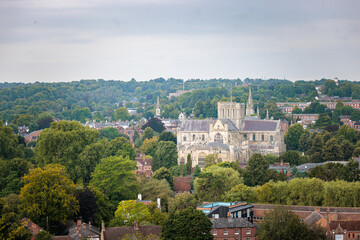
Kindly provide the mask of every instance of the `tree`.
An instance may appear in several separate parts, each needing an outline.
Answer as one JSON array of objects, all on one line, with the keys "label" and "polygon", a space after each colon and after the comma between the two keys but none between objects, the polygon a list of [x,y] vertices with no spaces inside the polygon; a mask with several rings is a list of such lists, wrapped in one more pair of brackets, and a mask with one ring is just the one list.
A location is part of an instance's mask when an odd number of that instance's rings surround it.
[{"label": "tree", "polygon": [[153,157],[155,154],[156,149],[158,142],[158,137],[155,136],[150,139],[146,138],[145,138],[141,146],[140,145],[140,150],[147,155],[149,155]]},{"label": "tree", "polygon": [[156,170],[152,176],[153,179],[162,180],[162,179],[166,180],[169,184],[170,188],[173,190],[174,185],[173,180],[174,182],[173,177],[171,173],[168,168],[162,167],[157,170]]},{"label": "tree", "polygon": [[30,240],[32,236],[32,235],[26,226],[20,223],[20,222],[17,215],[13,212],[5,212],[4,209],[1,209],[0,213],[0,239],[8,240],[12,239],[17,240]]},{"label": "tree", "polygon": [[143,130],[147,128],[148,127],[152,128],[155,131],[159,133],[160,133],[165,130],[164,123],[163,125],[162,121],[157,118],[152,118],[148,120],[142,127]]},{"label": "tree", "polygon": [[168,131],[163,131],[159,136],[159,142],[162,141],[171,141],[175,143],[176,144],[177,144],[177,140],[176,135]]},{"label": "tree", "polygon": [[85,147],[97,141],[99,137],[99,132],[88,127],[84,127],[78,122],[61,121],[59,122],[53,122],[50,128],[44,129],[39,137],[35,150],[35,157],[41,167],[47,164],[60,164],[66,167],[71,179],[75,182],[82,181],[83,177],[83,167],[84,167],[80,161],[79,155],[84,151]]},{"label": "tree", "polygon": [[310,149],[312,141],[310,137],[310,133],[309,130],[306,129],[302,135],[301,136],[299,140],[298,150],[302,152],[306,152],[309,148]]},{"label": "tree", "polygon": [[109,153],[112,156],[121,156],[125,158],[127,157],[132,160],[135,160],[135,155],[136,157],[135,151],[129,140],[123,137],[120,137],[116,138],[111,141],[110,140]]},{"label": "tree", "polygon": [[347,160],[352,157],[353,151],[354,151],[354,147],[352,143],[351,143],[347,140],[343,141],[342,142],[340,145],[341,154],[341,158],[344,160]]},{"label": "tree", "polygon": [[284,140],[286,144],[287,150],[297,150],[299,146],[299,142],[301,135],[305,132],[302,125],[297,123],[290,126],[289,126],[288,130],[285,134]]},{"label": "tree", "polygon": [[205,161],[205,168],[206,168],[213,165],[217,164],[219,159],[218,160],[218,155],[216,154],[208,154],[207,156],[206,154]]},{"label": "tree", "polygon": [[116,109],[113,116],[113,120],[117,121],[118,120],[125,121],[130,119],[130,115],[127,109],[123,107],[121,107]]},{"label": "tree", "polygon": [[325,148],[323,150],[323,156],[326,162],[327,161],[339,161],[341,158],[341,153],[339,145],[337,143],[336,139],[332,138],[325,144]]},{"label": "tree", "polygon": [[245,184],[250,186],[255,185],[261,185],[268,181],[268,171],[269,165],[264,156],[260,155],[262,154],[254,153],[250,158],[248,162],[248,164],[246,168],[246,173],[249,177],[250,178],[245,178]]},{"label": "tree", "polygon": [[204,169],[202,173],[194,181],[194,186],[196,194],[200,200],[207,201],[219,201],[224,193],[228,191],[233,187],[241,183],[240,173],[231,168],[225,168],[214,165]]},{"label": "tree", "polygon": [[347,181],[352,182],[359,181],[360,179],[360,175],[359,162],[355,161],[352,158],[348,163],[344,168],[345,168],[345,174],[343,175],[343,179]]},{"label": "tree", "polygon": [[279,156],[279,160],[284,160],[282,161],[287,162],[292,166],[297,165],[295,166],[299,165],[300,157],[300,156],[299,152],[292,150],[291,150],[284,153]]},{"label": "tree", "polygon": [[188,154],[187,157],[186,166],[187,172],[190,176],[191,175],[192,169],[192,165],[191,154]]},{"label": "tree", "polygon": [[264,219],[261,224],[258,232],[258,236],[260,240],[274,239],[292,239],[296,240],[311,239],[326,239],[325,231],[317,229],[315,232],[314,228],[310,228],[294,213],[290,210],[278,207],[268,213],[265,213]]},{"label": "tree", "polygon": [[140,191],[143,196],[143,199],[151,200],[155,202],[157,201],[157,197],[161,199],[161,207],[164,207],[164,209],[167,209],[167,202],[170,197],[172,197],[173,193],[170,189],[170,187],[168,183],[165,179],[159,180],[155,179],[151,179],[150,181],[145,184],[141,186]]},{"label": "tree", "polygon": [[0,119],[0,158],[7,159],[11,159],[17,157],[22,157],[23,155],[18,145],[18,140],[17,136],[13,134],[13,131],[11,127],[3,126],[3,123]]},{"label": "tree", "polygon": [[321,113],[315,123],[315,127],[322,128],[329,126],[332,124],[331,118],[325,113]]},{"label": "tree", "polygon": [[13,158],[15,159],[7,160],[1,160],[0,158],[0,168],[3,169],[0,173],[0,196],[6,196],[12,193],[14,193],[18,194],[20,190],[20,189],[23,185],[21,182],[21,177],[22,177],[26,174],[28,174],[30,166],[30,163],[24,159],[20,158]]},{"label": "tree", "polygon": [[90,184],[100,191],[102,191],[110,200],[116,207],[117,203],[123,200],[132,199],[136,197],[138,184],[135,176],[134,171],[136,163],[128,158],[126,158],[119,156],[112,156],[107,158],[101,159],[101,162],[96,166],[95,170],[92,174],[92,178]]},{"label": "tree", "polygon": [[43,169],[39,168],[31,169],[29,174],[23,177],[24,187],[20,190],[21,210],[25,211],[27,215],[32,221],[37,222],[40,226],[48,228],[47,224],[58,222],[64,223],[78,212],[79,206],[74,194],[75,190],[75,186],[72,181],[68,177],[64,167],[60,165],[54,164],[52,165],[46,165]]},{"label": "tree", "polygon": [[198,201],[197,200],[193,194],[188,193],[184,193],[182,194],[178,194],[174,196],[176,197],[168,199],[168,203],[169,213],[171,214],[175,213],[177,211],[185,209],[191,207],[195,209],[196,209]]},{"label": "tree", "polygon": [[160,168],[163,167],[168,168],[168,169],[173,166],[177,165],[177,147],[174,142],[166,141],[162,141],[158,143],[155,153],[153,157],[152,166],[152,170],[155,171]]},{"label": "tree", "polygon": [[96,220],[96,214],[99,210],[99,208],[96,202],[96,198],[95,191],[89,188],[85,188],[76,191],[75,196],[79,203],[79,211],[77,215],[82,218],[84,222],[89,222],[90,220],[93,224]]},{"label": "tree", "polygon": [[99,130],[100,136],[101,139],[106,138],[110,141],[118,137],[122,137],[126,136],[128,140],[128,138],[127,135],[123,134],[124,135],[120,135],[120,134],[116,128],[112,127],[107,127]]},{"label": "tree", "polygon": [[188,209],[181,210],[170,215],[162,226],[162,231],[161,236],[163,239],[186,240],[198,239],[199,240],[214,239],[210,231],[212,228],[212,224],[211,222],[204,213],[198,210],[191,208],[186,208]]},{"label": "tree", "polygon": [[52,240],[53,238],[53,236],[48,232],[44,230],[40,230],[36,235],[35,240]]},{"label": "tree", "polygon": [[335,94],[336,89],[337,85],[336,87],[336,82],[333,80],[327,80],[324,84],[324,94],[326,94],[330,96],[334,96]]},{"label": "tree", "polygon": [[47,112],[42,112],[44,113],[39,114],[36,119],[36,122],[38,126],[38,130],[39,129],[49,128],[51,124],[52,123],[54,118],[51,114]]},{"label": "tree", "polygon": [[115,213],[115,216],[111,223],[112,226],[133,226],[135,220],[140,224],[147,221],[150,215],[150,213],[147,207],[142,202],[138,202],[135,200],[126,200],[120,202]]},{"label": "tree", "polygon": [[356,133],[355,129],[352,128],[344,124],[344,125],[341,126],[338,131],[336,137],[340,138],[341,136],[345,139],[352,143],[355,143],[357,139],[356,137]]},{"label": "tree", "polygon": [[257,201],[256,200],[256,192],[254,188],[250,187],[247,186],[242,183],[233,187],[230,191],[226,192],[224,196],[223,197],[223,201],[232,202],[240,201],[244,201],[249,203]]},{"label": "tree", "polygon": [[142,138],[143,142],[145,139],[150,139],[154,137],[154,130],[150,127],[146,127],[148,128],[144,128],[146,129],[143,131]]}]

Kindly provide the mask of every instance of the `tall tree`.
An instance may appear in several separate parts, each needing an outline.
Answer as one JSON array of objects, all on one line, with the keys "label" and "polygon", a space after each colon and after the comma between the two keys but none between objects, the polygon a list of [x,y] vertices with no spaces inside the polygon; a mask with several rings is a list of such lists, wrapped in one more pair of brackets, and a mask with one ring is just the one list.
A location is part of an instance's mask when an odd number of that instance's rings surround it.
[{"label": "tall tree", "polygon": [[162,167],[157,170],[156,170],[152,176],[153,179],[162,180],[162,179],[166,180],[169,184],[170,187],[173,191],[174,183],[173,177],[169,169],[165,168],[166,167]]},{"label": "tall tree", "polygon": [[92,174],[92,179],[89,183],[94,187],[105,194],[116,207],[117,203],[123,200],[132,199],[136,197],[138,184],[135,176],[134,171],[136,163],[128,158],[126,158],[119,156],[113,156],[107,158],[101,159],[101,162],[96,166],[95,170]]},{"label": "tall tree", "polygon": [[198,201],[193,194],[188,193],[184,193],[182,194],[176,194],[174,198],[170,198],[168,202],[169,213],[171,214],[176,212],[177,211],[191,207],[195,209],[196,209]]},{"label": "tall tree", "polygon": [[18,145],[18,140],[17,135],[13,134],[13,130],[11,127],[3,126],[3,123],[0,119],[0,158],[7,159],[11,159],[17,157],[23,157],[23,152],[22,154],[21,150]]},{"label": "tall tree", "polygon": [[248,185],[261,185],[268,181],[269,179],[268,171],[269,165],[264,156],[260,155],[262,154],[254,153],[250,158],[248,162],[248,164],[246,168],[246,175],[250,175],[249,179],[245,178],[245,183]]},{"label": "tall tree", "polygon": [[151,200],[156,203],[158,197],[159,198],[161,199],[161,205],[162,209],[167,209],[167,205],[168,199],[172,197],[173,194],[168,183],[165,179],[159,180],[155,179],[151,179],[150,181],[144,184],[140,187],[140,191],[143,195],[143,199],[150,200]]},{"label": "tall tree", "polygon": [[130,119],[130,115],[128,111],[125,107],[121,107],[116,109],[113,116],[113,120],[117,121],[118,120],[125,121]]},{"label": "tall tree", "polygon": [[290,126],[289,126],[288,130],[285,134],[285,136],[284,140],[286,144],[287,149],[290,150],[297,150],[299,146],[299,141],[301,136],[304,132],[304,129],[302,125],[297,123]]},{"label": "tall tree", "polygon": [[140,145],[140,150],[147,155],[149,155],[153,157],[155,154],[156,148],[158,144],[158,137],[155,136],[150,139],[144,139],[144,140],[141,146]]},{"label": "tall tree", "polygon": [[135,160],[135,155],[136,157],[135,151],[129,140],[123,137],[120,137],[116,138],[111,141],[110,140],[109,153],[112,156],[121,156],[125,158],[127,157],[131,159],[131,160]]},{"label": "tall tree", "polygon": [[133,226],[135,220],[140,224],[143,222],[148,221],[149,216],[150,218],[150,213],[147,207],[142,202],[138,202],[135,200],[124,200],[126,201],[121,201],[118,205],[114,218],[111,222],[112,227],[113,226]]},{"label": "tall tree", "polygon": [[177,140],[176,135],[168,131],[163,131],[159,136],[159,142],[162,141],[171,141],[175,143],[176,144],[177,144]]},{"label": "tall tree", "polygon": [[164,123],[163,125],[162,121],[157,118],[152,118],[148,120],[142,127],[143,130],[147,128],[148,127],[152,128],[155,131],[159,133],[160,133],[165,130]]},{"label": "tall tree", "polygon": [[162,226],[162,232],[161,237],[164,239],[175,240],[179,239],[184,240],[190,240],[194,239],[201,240],[214,239],[210,231],[212,228],[212,224],[211,222],[204,213],[198,210],[191,208],[186,208],[188,209],[181,210],[173,214],[171,214]]},{"label": "tall tree", "polygon": [[337,142],[336,139],[332,138],[325,144],[325,148],[323,150],[323,156],[325,161],[338,161],[340,158],[341,160],[341,154],[340,147]]},{"label": "tall tree", "polygon": [[68,178],[67,174],[63,166],[54,164],[55,165],[46,165],[43,169],[39,168],[31,169],[29,175],[25,175],[23,179],[24,183],[24,187],[20,190],[21,209],[26,212],[27,216],[42,227],[47,227],[47,221],[49,224],[57,222],[65,223],[69,219],[73,217],[77,213],[79,206],[74,194],[75,190],[75,186],[72,181]]},{"label": "tall tree", "polygon": [[168,169],[173,166],[177,165],[177,148],[174,142],[166,141],[162,141],[158,143],[155,153],[153,157],[152,166],[152,170],[155,171],[160,168],[163,167],[168,168]]}]

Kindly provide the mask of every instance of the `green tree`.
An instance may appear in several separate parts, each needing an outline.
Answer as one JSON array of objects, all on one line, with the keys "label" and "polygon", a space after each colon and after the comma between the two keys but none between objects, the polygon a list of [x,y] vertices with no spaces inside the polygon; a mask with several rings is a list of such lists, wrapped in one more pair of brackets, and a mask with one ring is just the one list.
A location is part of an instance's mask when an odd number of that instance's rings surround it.
[{"label": "green tree", "polygon": [[146,127],[148,128],[144,128],[146,129],[143,131],[142,138],[143,142],[145,139],[151,139],[153,138],[155,133],[154,134],[154,130],[150,127]]},{"label": "green tree", "polygon": [[141,186],[140,191],[143,195],[143,199],[150,200],[151,200],[156,203],[158,197],[159,198],[161,199],[161,207],[166,210],[167,208],[167,204],[168,200],[173,194],[168,183],[165,179],[159,180],[155,179],[151,179],[150,181],[145,184]]},{"label": "green tree", "polygon": [[177,143],[177,139],[176,135],[168,131],[163,131],[159,136],[159,142],[162,141],[171,141],[175,143],[176,145]]},{"label": "green tree", "polygon": [[314,228],[309,228],[296,214],[289,210],[282,208],[275,208],[275,209],[265,214],[264,220],[262,222],[259,227],[258,236],[260,240],[275,239],[292,239],[296,240],[311,239],[326,239],[325,230],[318,230],[314,231]]},{"label": "green tree", "polygon": [[175,214],[170,214],[168,218],[162,226],[162,232],[161,236],[163,239],[186,240],[198,239],[199,240],[214,239],[210,231],[212,228],[212,224],[211,222],[204,213],[198,210],[192,208],[188,208],[174,213]]},{"label": "green tree", "polygon": [[257,185],[261,185],[268,181],[269,177],[268,172],[269,165],[264,156],[260,155],[262,154],[254,153],[250,158],[248,162],[248,164],[246,168],[246,175],[249,177],[245,177],[245,184],[250,186]]},{"label": "green tree", "polygon": [[99,130],[100,136],[101,139],[106,138],[110,141],[116,138],[121,136],[117,129],[113,127],[107,127]]},{"label": "green tree", "polygon": [[153,157],[152,166],[152,170],[155,171],[160,168],[163,167],[168,168],[168,169],[173,166],[177,165],[177,147],[175,143],[174,142],[166,141],[162,141],[158,143],[155,153]]},{"label": "green tree", "polygon": [[337,161],[341,160],[341,154],[340,147],[337,142],[335,138],[331,139],[325,144],[325,148],[323,150],[323,156],[325,161]]},{"label": "green tree", "polygon": [[112,226],[133,226],[135,220],[140,224],[147,221],[150,215],[150,213],[148,209],[142,202],[138,202],[135,200],[126,200],[120,202],[115,213],[115,216],[111,223]]},{"label": "green tree", "polygon": [[195,209],[196,209],[198,202],[194,195],[189,193],[183,193],[181,194],[176,194],[174,198],[170,198],[168,201],[168,203],[169,213],[172,214],[176,212],[177,211],[185,209],[191,207]]},{"label": "green tree", "polygon": [[20,223],[20,222],[17,215],[13,212],[4,212],[4,210],[3,209],[0,215],[0,239],[9,240],[30,240],[32,236],[32,235],[26,226]]},{"label": "green tree", "polygon": [[18,194],[20,190],[20,189],[23,185],[21,182],[21,178],[26,174],[28,174],[30,166],[31,166],[29,162],[24,159],[20,158],[13,158],[15,159],[7,160],[1,160],[0,158],[0,166],[3,170],[0,174],[0,196],[6,196],[9,194],[14,193]]},{"label": "green tree", "polygon": [[7,159],[11,159],[17,157],[22,157],[23,155],[18,145],[18,140],[17,136],[13,134],[13,131],[11,127],[3,126],[3,123],[0,119],[0,158]]},{"label": "green tree", "polygon": [[255,188],[249,187],[241,183],[233,187],[230,191],[226,192],[224,196],[223,197],[223,201],[232,202],[240,201],[244,201],[249,203],[256,202],[256,193]]},{"label": "green tree", "polygon": [[83,126],[78,122],[61,121],[59,122],[53,122],[50,128],[44,129],[39,137],[35,150],[35,157],[41,167],[47,164],[60,164],[66,167],[71,179],[75,181],[75,182],[82,181],[83,177],[83,166],[80,161],[79,155],[84,151],[85,147],[97,141],[99,136],[98,131]]},{"label": "green tree", "polygon": [[290,126],[289,126],[288,130],[285,134],[284,140],[286,144],[287,149],[290,150],[297,150],[299,147],[299,142],[301,135],[305,132],[302,125],[300,124],[294,124]]},{"label": "green tree", "polygon": [[190,176],[191,175],[192,169],[192,165],[191,154],[188,154],[187,157],[186,166],[187,172]]},{"label": "green tree", "polygon": [[331,118],[325,113],[321,113],[315,123],[315,127],[322,128],[329,126],[332,124]]},{"label": "green tree", "polygon": [[301,136],[299,140],[299,143],[298,150],[302,152],[305,152],[310,149],[312,141],[310,135],[310,133],[308,129],[305,129],[304,133]]},{"label": "green tree", "polygon": [[343,141],[342,141],[340,145],[341,154],[341,158],[344,160],[347,160],[351,158],[353,154],[354,148],[353,144],[351,143],[347,140]]},{"label": "green tree", "polygon": [[341,126],[337,132],[336,138],[337,136],[338,138],[342,137],[352,143],[355,143],[357,139],[356,137],[356,133],[355,129],[350,127],[345,124]]},{"label": "green tree", "polygon": [[75,190],[75,186],[71,180],[68,177],[64,167],[60,165],[46,165],[43,169],[41,168],[31,169],[29,175],[23,176],[24,186],[20,192],[21,208],[32,221],[36,222],[43,227],[47,227],[46,225],[47,219],[49,224],[56,222],[60,222],[64,223],[78,212],[79,206],[74,194]]},{"label": "green tree", "polygon": [[148,120],[142,127],[143,131],[144,130],[148,127],[152,128],[155,131],[159,133],[160,133],[165,130],[164,123],[163,125],[162,121],[156,118],[152,118]]},{"label": "green tree", "polygon": [[121,107],[116,109],[113,116],[113,120],[117,121],[118,120],[125,121],[130,119],[130,115],[127,109],[123,107]]},{"label": "green tree", "polygon": [[40,230],[36,235],[35,240],[52,240],[53,238],[53,236],[48,232],[44,230]]},{"label": "green tree", "polygon": [[283,162],[286,162],[290,163],[291,167],[292,166],[296,165],[295,166],[299,165],[300,160],[300,156],[299,152],[292,150],[291,150],[284,153],[279,156],[279,160],[283,160]]},{"label": "green tree", "polygon": [[140,147],[140,150],[147,155],[149,155],[153,157],[155,154],[156,149],[158,142],[158,137],[155,136],[150,139],[146,138],[145,138]]},{"label": "green tree", "polygon": [[102,191],[110,200],[114,205],[123,200],[132,199],[136,197],[138,185],[134,172],[135,167],[136,163],[128,158],[126,158],[119,156],[114,156],[102,159],[101,158],[101,162],[96,166],[95,170],[92,174],[92,178],[90,184],[100,191]]},{"label": "green tree", "polygon": [[201,200],[206,201],[219,201],[224,193],[228,191],[233,187],[241,183],[240,173],[236,171],[231,168],[225,168],[214,165],[204,169],[201,173],[194,181],[194,186],[197,197]]},{"label": "green tree", "polygon": [[166,180],[169,184],[170,187],[173,191],[174,183],[173,177],[171,173],[168,168],[162,167],[157,170],[156,170],[152,176],[153,179],[162,180],[162,179]]},{"label": "green tree", "polygon": [[112,156],[121,156],[125,158],[127,157],[132,160],[135,160],[135,155],[136,157],[135,151],[132,145],[129,140],[123,137],[120,137],[116,138],[111,141],[110,140],[109,153]]},{"label": "green tree", "polygon": [[210,167],[208,166],[216,165],[218,162],[219,161],[218,156],[217,154],[208,154],[207,156],[206,154],[205,161],[205,168]]}]

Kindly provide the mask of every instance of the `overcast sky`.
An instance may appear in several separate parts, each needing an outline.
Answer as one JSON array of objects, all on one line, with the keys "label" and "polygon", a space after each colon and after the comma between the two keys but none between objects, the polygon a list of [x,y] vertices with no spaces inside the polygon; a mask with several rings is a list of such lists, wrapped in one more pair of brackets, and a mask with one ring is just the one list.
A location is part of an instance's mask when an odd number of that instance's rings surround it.
[{"label": "overcast sky", "polygon": [[190,78],[284,78],[295,81],[301,79],[308,80],[339,77],[339,79],[360,80],[360,0],[304,0],[300,1],[280,0],[104,0],[0,0],[0,82],[35,82],[76,81],[82,79],[104,79],[129,80],[133,78],[140,81],[161,77]]}]

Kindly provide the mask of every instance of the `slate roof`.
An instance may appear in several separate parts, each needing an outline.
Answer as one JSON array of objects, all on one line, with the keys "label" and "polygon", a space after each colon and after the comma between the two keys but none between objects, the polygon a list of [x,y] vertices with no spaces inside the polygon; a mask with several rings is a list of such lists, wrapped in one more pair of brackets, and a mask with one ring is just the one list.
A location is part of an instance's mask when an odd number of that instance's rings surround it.
[{"label": "slate roof", "polygon": [[276,131],[278,127],[278,121],[270,120],[244,120],[242,131]]},{"label": "slate roof", "polygon": [[238,130],[234,123],[229,119],[218,119],[222,122],[223,126],[224,124],[228,124],[228,130],[233,131],[234,131]]},{"label": "slate roof", "polygon": [[155,225],[153,226],[139,226],[139,230],[135,230],[134,226],[113,227],[106,228],[104,232],[104,240],[109,240],[120,239],[124,237],[126,235],[136,234],[138,232],[145,236],[152,234],[152,235],[159,236],[160,238],[161,232],[161,226]]},{"label": "slate roof", "polygon": [[360,231],[360,222],[359,220],[355,220],[343,221],[336,220],[334,221],[329,222],[330,230],[334,230],[338,228],[340,224],[340,226],[343,230],[352,231]]},{"label": "slate roof", "polygon": [[204,132],[208,132],[209,130],[210,123],[214,123],[216,121],[212,119],[206,119],[204,120],[185,120],[181,122],[180,131],[187,131]]},{"label": "slate roof", "polygon": [[309,226],[316,223],[322,218],[324,217],[319,213],[320,212],[315,211],[313,212],[309,215],[309,216],[304,219],[304,222]]},{"label": "slate roof", "polygon": [[212,221],[213,227],[214,229],[221,228],[240,228],[255,227],[255,225],[246,220],[242,218],[234,218],[230,219],[226,218],[218,218],[216,219],[210,219],[211,223]]},{"label": "slate roof", "polygon": [[231,213],[240,211],[244,210],[255,207],[252,205],[241,205],[239,206],[233,206],[235,207],[230,206],[229,209],[229,210]]}]

